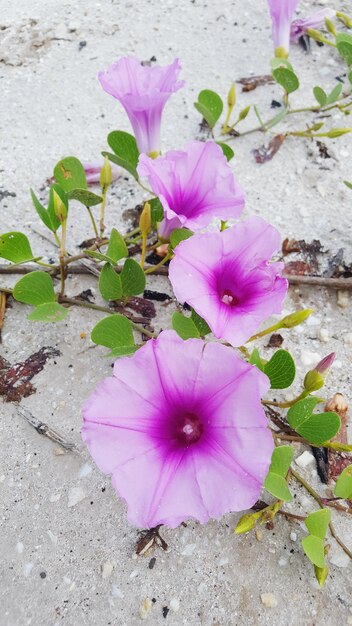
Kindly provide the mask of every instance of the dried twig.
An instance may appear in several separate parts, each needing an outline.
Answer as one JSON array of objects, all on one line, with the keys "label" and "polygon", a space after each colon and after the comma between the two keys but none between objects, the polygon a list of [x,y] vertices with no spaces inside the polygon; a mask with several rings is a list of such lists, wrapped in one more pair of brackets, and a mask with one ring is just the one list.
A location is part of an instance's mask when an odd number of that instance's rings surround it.
[{"label": "dried twig", "polygon": [[75,444],[67,441],[58,433],[46,424],[47,423],[42,422],[36,418],[26,409],[18,405],[17,406],[17,411],[39,434],[47,437],[51,440],[65,449],[71,451],[75,449]]}]

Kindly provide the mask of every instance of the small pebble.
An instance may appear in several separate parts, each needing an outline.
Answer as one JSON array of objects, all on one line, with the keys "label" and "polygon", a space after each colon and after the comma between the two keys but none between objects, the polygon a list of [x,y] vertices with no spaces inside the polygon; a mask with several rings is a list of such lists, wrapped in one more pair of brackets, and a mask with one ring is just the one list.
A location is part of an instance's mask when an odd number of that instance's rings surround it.
[{"label": "small pebble", "polygon": [[139,611],[139,612],[141,619],[146,619],[152,607],[152,602],[150,598],[145,598],[140,606]]},{"label": "small pebble", "polygon": [[56,544],[58,540],[58,538],[51,530],[47,530],[47,534],[52,542],[52,543]]},{"label": "small pebble", "polygon": [[268,551],[270,554],[276,554],[276,550],[273,548],[269,548]]},{"label": "small pebble", "polygon": [[297,539],[297,534],[296,532],[292,532],[291,531],[290,536],[291,541],[295,542]]},{"label": "small pebble", "polygon": [[106,579],[110,577],[114,569],[114,563],[110,561],[106,561],[106,562],[102,564],[101,568],[102,576],[103,579]]},{"label": "small pebble", "polygon": [[80,479],[85,477],[89,475],[92,471],[92,466],[87,463],[85,463],[80,469],[78,474],[78,478]]},{"label": "small pebble", "polygon": [[329,341],[330,337],[328,330],[324,328],[320,328],[318,332],[318,338],[319,338],[321,342],[326,343]]},{"label": "small pebble", "polygon": [[305,469],[310,465],[314,463],[315,463],[315,459],[313,455],[308,451],[306,449],[300,456],[295,459],[295,463],[300,467],[303,469]]},{"label": "small pebble", "polygon": [[60,456],[65,454],[65,452],[63,448],[58,446],[53,449],[53,454],[56,456]]},{"label": "small pebble", "polygon": [[330,563],[338,567],[343,568],[348,567],[350,561],[349,557],[346,553],[339,549],[339,550],[334,553],[329,559]]},{"label": "small pebble", "polygon": [[283,558],[280,558],[278,562],[278,564],[281,568],[282,567],[287,565],[287,560]]},{"label": "small pebble", "polygon": [[195,542],[194,544],[187,544],[184,549],[181,553],[182,556],[192,556],[193,553],[196,547],[196,546]]},{"label": "small pebble", "polygon": [[180,602],[178,598],[172,598],[170,601],[169,605],[171,610],[175,612],[178,612],[180,607]]},{"label": "small pebble", "polygon": [[347,344],[352,345],[352,333],[346,333],[344,336],[344,340]]},{"label": "small pebble", "polygon": [[87,497],[87,495],[81,487],[74,487],[70,489],[68,496],[68,507],[72,507],[76,505],[80,502]]},{"label": "small pebble", "polygon": [[261,529],[257,528],[255,530],[255,534],[257,541],[262,541],[263,537],[263,533]]},{"label": "small pebble", "polygon": [[60,493],[56,494],[52,494],[49,499],[51,503],[57,502],[60,499],[61,495]]},{"label": "small pebble", "polygon": [[264,593],[260,596],[262,604],[267,608],[273,608],[277,607],[278,603],[277,598],[271,593]]},{"label": "small pebble", "polygon": [[18,542],[16,545],[16,550],[18,554],[22,554],[22,553],[24,549],[24,544],[22,542]]},{"label": "small pebble", "polygon": [[112,585],[111,593],[113,597],[119,598],[122,599],[124,598],[124,594],[121,589],[114,585]]},{"label": "small pebble", "polygon": [[33,564],[28,562],[24,564],[23,569],[23,573],[25,577],[28,577],[33,567]]},{"label": "small pebble", "polygon": [[337,293],[337,303],[339,307],[343,308],[347,308],[349,304],[349,295],[348,291],[344,290],[339,290]]},{"label": "small pebble", "polygon": [[301,358],[303,365],[308,366],[316,365],[321,359],[322,358],[320,354],[315,352],[305,351],[301,353]]}]

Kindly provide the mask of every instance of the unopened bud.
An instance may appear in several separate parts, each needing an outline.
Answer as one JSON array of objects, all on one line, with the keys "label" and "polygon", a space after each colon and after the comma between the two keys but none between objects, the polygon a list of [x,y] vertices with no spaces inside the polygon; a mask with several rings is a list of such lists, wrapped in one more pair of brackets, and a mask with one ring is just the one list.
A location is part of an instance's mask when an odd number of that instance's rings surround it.
[{"label": "unopened bud", "polygon": [[150,232],[151,228],[151,206],[149,202],[146,202],[144,205],[141,215],[140,214],[139,227],[142,234],[142,235],[146,235]]},{"label": "unopened bud", "polygon": [[236,102],[236,95],[235,86],[233,82],[228,93],[228,96],[227,101],[228,107],[232,109],[235,106]]},{"label": "unopened bud", "polygon": [[332,21],[327,17],[325,17],[325,24],[328,31],[328,32],[334,36],[336,36],[337,32],[335,27]]},{"label": "unopened bud", "polygon": [[336,138],[348,133],[352,132],[352,128],[334,128],[336,129],[332,129],[323,135],[321,135],[330,138]]},{"label": "unopened bud", "polygon": [[333,364],[335,359],[336,353],[332,352],[321,360],[316,366],[314,370],[324,376],[326,375]]},{"label": "unopened bud", "polygon": [[248,532],[254,528],[256,524],[256,516],[251,514],[245,514],[245,515],[241,517],[235,529],[235,533],[238,534],[242,534]]},{"label": "unopened bud", "polygon": [[324,43],[327,41],[323,34],[319,31],[311,28],[308,28],[306,32],[306,34],[312,38],[313,39],[319,42]]},{"label": "unopened bud", "polygon": [[340,21],[341,21],[345,24],[347,28],[352,28],[352,18],[350,17],[346,14],[342,12],[338,11],[337,10],[336,15]]},{"label": "unopened bud", "polygon": [[106,189],[111,183],[113,178],[111,165],[109,159],[105,155],[104,160],[104,161],[100,174],[100,184],[102,189]]},{"label": "unopened bud", "polygon": [[289,315],[284,317],[280,322],[280,328],[291,328],[300,324],[306,320],[313,312],[313,309],[305,309],[303,310],[297,311]]},{"label": "unopened bud", "polygon": [[311,370],[309,371],[308,371],[304,379],[304,388],[307,392],[311,393],[320,389],[324,386],[325,381],[323,376],[315,370]]},{"label": "unopened bud", "polygon": [[67,207],[57,192],[53,188],[53,199],[54,211],[56,216],[62,224],[67,219],[68,211]]},{"label": "unopened bud", "polygon": [[238,119],[241,121],[243,121],[247,116],[251,108],[251,105],[249,105],[243,109],[239,114]]},{"label": "unopened bud", "polygon": [[320,587],[324,587],[323,586],[326,580],[328,573],[328,569],[326,565],[322,568],[315,566],[314,565],[315,575]]}]

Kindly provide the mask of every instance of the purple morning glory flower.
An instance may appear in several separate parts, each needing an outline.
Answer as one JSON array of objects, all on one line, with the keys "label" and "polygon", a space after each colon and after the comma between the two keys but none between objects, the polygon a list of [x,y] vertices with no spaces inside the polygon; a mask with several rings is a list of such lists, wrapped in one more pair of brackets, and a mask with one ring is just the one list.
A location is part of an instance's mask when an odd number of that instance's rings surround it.
[{"label": "purple morning glory flower", "polygon": [[184,81],[178,81],[177,78],[181,68],[179,60],[175,59],[173,63],[165,67],[157,66],[150,67],[142,65],[139,60],[133,57],[123,57],[109,67],[107,71],[99,73],[98,77],[104,90],[118,100],[123,106],[131,122],[140,153],[154,154],[160,152],[160,136],[161,118],[164,107],[170,96],[184,85]]},{"label": "purple morning glory flower", "polygon": [[182,340],[174,331],[163,331],[156,340],[150,340],[131,357],[120,358],[115,364],[113,376],[103,380],[85,404],[82,436],[99,468],[106,474],[112,474],[113,487],[127,503],[129,522],[143,528],[150,528],[162,523],[174,528],[186,519],[193,518],[203,523],[226,513],[250,508],[258,498],[269,467],[274,445],[260,399],[269,389],[269,380],[262,372],[242,360],[229,348],[214,342],[206,343],[199,339]]},{"label": "purple morning glory flower", "polygon": [[279,57],[288,57],[290,38],[290,31],[292,19],[300,0],[268,0],[269,8],[272,21],[272,33],[275,49],[275,55]]},{"label": "purple morning glory flower", "polygon": [[141,155],[137,169],[140,176],[146,176],[153,191],[159,198],[165,210],[165,216],[158,229],[159,235],[166,240],[175,228],[187,227],[192,230],[196,230],[208,226],[212,219],[216,217],[226,220],[240,215],[244,206],[244,194],[237,182],[220,147],[212,141],[203,142],[191,141],[184,151],[170,151],[154,160],[145,155]]},{"label": "purple morning glory flower", "polygon": [[269,263],[273,253],[280,248],[280,235],[278,231],[259,217],[254,216],[222,232],[214,232],[195,235],[179,244],[175,250],[175,256],[169,265],[169,276],[177,299],[192,306],[200,316],[204,318],[217,338],[226,340],[234,346],[239,346],[248,340],[258,329],[261,323],[274,313],[281,313],[283,301],[286,295],[288,287],[287,280],[282,277],[283,263]]},{"label": "purple morning glory flower", "polygon": [[290,32],[290,37],[291,41],[297,43],[301,36],[305,35],[308,29],[318,29],[325,25],[325,18],[332,19],[336,16],[336,11],[332,9],[328,8],[324,8],[320,10],[305,18],[294,20],[291,25]]}]

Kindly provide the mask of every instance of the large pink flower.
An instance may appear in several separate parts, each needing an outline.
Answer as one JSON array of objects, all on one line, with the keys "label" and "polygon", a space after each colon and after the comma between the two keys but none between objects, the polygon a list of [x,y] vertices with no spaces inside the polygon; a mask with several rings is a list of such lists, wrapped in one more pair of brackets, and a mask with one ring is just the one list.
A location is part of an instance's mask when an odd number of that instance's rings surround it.
[{"label": "large pink flower", "polygon": [[272,35],[277,56],[287,56],[289,51],[290,35],[290,31],[292,19],[300,0],[268,0],[269,8],[272,21]]},{"label": "large pink flower", "polygon": [[172,230],[183,226],[195,230],[208,226],[212,219],[216,217],[226,220],[240,215],[244,206],[244,195],[242,189],[237,183],[232,172],[220,147],[212,141],[203,142],[191,141],[184,151],[170,151],[154,160],[145,155],[141,155],[137,169],[140,176],[146,176],[153,191],[159,198],[165,210],[165,217],[159,226],[159,235],[167,240]]},{"label": "large pink flower", "polygon": [[332,19],[336,16],[336,11],[327,7],[320,10],[305,18],[298,19],[293,21],[290,28],[290,40],[297,43],[301,36],[305,35],[308,29],[318,29],[325,25],[325,18]]},{"label": "large pink flower", "polygon": [[206,344],[200,339],[181,340],[174,331],[163,331],[156,340],[150,340],[131,357],[122,358],[115,363],[113,376],[103,381],[89,399],[84,408],[84,422],[82,436],[99,468],[105,473],[112,474],[113,485],[120,496],[127,501],[129,522],[144,528],[164,524],[174,528],[187,518],[194,518],[203,523],[231,511],[239,511],[251,507],[258,498],[269,467],[273,446],[273,442],[260,400],[269,388],[269,379],[255,367],[241,360],[230,348],[211,342]]},{"label": "large pink flower", "polygon": [[145,153],[154,153],[160,151],[160,136],[161,118],[164,107],[170,96],[184,85],[184,81],[178,81],[177,78],[181,67],[178,59],[168,66],[146,66],[141,64],[139,60],[133,57],[124,57],[111,65],[106,72],[99,72],[98,77],[103,89],[119,101],[123,105],[132,125],[139,150]]},{"label": "large pink flower", "polygon": [[260,218],[254,216],[222,232],[198,234],[179,244],[175,250],[175,256],[169,266],[169,276],[177,299],[190,305],[205,319],[216,337],[226,340],[236,347],[243,344],[271,314],[281,312],[288,285],[287,280],[281,277],[283,267],[283,263],[268,263],[273,254],[280,246],[280,236],[277,230]]}]

